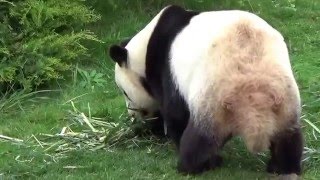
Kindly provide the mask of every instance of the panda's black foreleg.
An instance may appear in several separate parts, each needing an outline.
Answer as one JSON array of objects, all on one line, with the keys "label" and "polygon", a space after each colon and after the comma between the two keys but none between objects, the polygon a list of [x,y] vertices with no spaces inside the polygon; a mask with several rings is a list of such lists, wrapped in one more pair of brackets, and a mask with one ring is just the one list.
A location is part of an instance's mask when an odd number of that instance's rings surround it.
[{"label": "panda's black foreleg", "polygon": [[[185,127],[181,122],[179,123],[175,120],[174,119],[170,119],[167,123],[166,125],[167,125],[166,129],[168,137],[172,140],[178,149],[179,149],[180,145],[180,141],[183,133],[185,129]],[[187,123],[187,120],[186,121]]]},{"label": "panda's black foreleg", "polygon": [[286,132],[284,132],[275,137],[271,144],[270,151],[271,149],[271,158],[269,162],[267,167],[267,171],[270,173],[275,173],[283,175],[295,173],[294,174],[300,175],[302,170],[301,165],[301,161],[303,149],[303,139],[300,127],[296,127],[291,129]]},{"label": "panda's black foreleg", "polygon": [[166,100],[164,104],[163,102],[162,114],[165,125],[164,127],[166,134],[175,144],[178,149],[180,146],[180,141],[183,133],[188,123],[189,115],[189,111],[181,97],[179,97],[172,95],[172,97],[170,100]]},{"label": "panda's black foreleg", "polygon": [[218,154],[219,147],[220,141],[219,143],[214,135],[208,135],[212,133],[208,133],[201,132],[199,128],[195,126],[193,122],[190,120],[182,136],[180,145],[179,154],[178,171],[182,173],[193,174],[201,173],[201,172],[209,170],[221,165],[223,159]]},{"label": "panda's black foreleg", "polygon": [[158,112],[155,112],[153,116],[156,118],[149,122],[150,126],[150,129],[152,134],[158,137],[162,137],[161,138],[165,136],[164,127],[164,120],[160,112],[161,111],[156,111]]}]

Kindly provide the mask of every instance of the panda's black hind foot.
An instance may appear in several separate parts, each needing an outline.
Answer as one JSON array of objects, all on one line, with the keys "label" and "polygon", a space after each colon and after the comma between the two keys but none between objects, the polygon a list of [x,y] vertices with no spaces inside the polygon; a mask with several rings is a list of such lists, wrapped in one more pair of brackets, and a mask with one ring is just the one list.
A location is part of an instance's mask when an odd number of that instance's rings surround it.
[{"label": "panda's black hind foot", "polygon": [[180,161],[177,168],[178,172],[182,174],[199,174],[206,171],[214,169],[221,166],[223,161],[222,157],[219,155],[217,155],[213,157],[204,162],[192,163],[184,163]]},{"label": "panda's black hind foot", "polygon": [[267,172],[271,174],[279,174],[279,170],[277,166],[275,161],[274,160],[270,160],[267,165]]},{"label": "panda's black hind foot", "polygon": [[188,125],[183,134],[181,139],[179,153],[178,172],[185,174],[198,174],[208,170],[216,168],[222,164],[222,157],[218,155],[218,142],[216,142],[215,137],[211,135],[202,132],[194,125],[192,121],[189,121]]},{"label": "panda's black hind foot", "polygon": [[293,174],[300,175],[302,172],[301,162],[303,147],[303,139],[301,131],[299,127],[297,127],[289,130],[288,131],[281,134],[275,138],[271,144],[270,151],[271,149],[271,158],[268,164],[267,168],[267,172],[269,173],[283,175]]}]

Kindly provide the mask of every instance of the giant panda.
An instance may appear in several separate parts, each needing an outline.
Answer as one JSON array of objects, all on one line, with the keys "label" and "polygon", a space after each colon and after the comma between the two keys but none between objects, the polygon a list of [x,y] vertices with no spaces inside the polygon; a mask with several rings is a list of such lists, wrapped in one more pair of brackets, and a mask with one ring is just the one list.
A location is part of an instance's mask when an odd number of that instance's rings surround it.
[{"label": "giant panda", "polygon": [[110,57],[116,62],[115,69],[115,79],[117,84],[124,92],[127,104],[131,104],[128,112],[134,115],[141,114],[141,110],[148,112],[160,111],[164,121],[166,133],[173,139],[179,150],[178,171],[182,173],[193,174],[200,173],[220,165],[222,160],[219,153],[223,146],[231,137],[238,136],[242,137],[248,150],[253,153],[257,153],[270,149],[271,157],[267,167],[267,172],[280,174],[286,176],[296,176],[301,174],[301,161],[303,146],[303,139],[299,119],[301,108],[299,90],[292,71],[286,45],[281,34],[260,17],[248,12],[236,10],[201,12],[186,10],[178,6],[172,5],[164,8],[139,32],[125,45],[112,45],[109,50]]}]

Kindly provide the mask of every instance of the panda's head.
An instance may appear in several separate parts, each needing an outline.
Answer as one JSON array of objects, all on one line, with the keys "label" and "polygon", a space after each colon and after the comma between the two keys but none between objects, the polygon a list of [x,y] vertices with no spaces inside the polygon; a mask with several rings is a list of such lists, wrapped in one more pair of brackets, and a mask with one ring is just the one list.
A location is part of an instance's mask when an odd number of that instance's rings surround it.
[{"label": "panda's head", "polygon": [[129,115],[135,117],[148,117],[152,116],[154,112],[158,111],[158,104],[150,94],[147,83],[145,77],[145,54],[140,51],[145,51],[139,46],[134,47],[133,45],[135,40],[130,40],[117,45],[112,45],[109,50],[109,54],[111,58],[115,63],[115,81],[117,85],[122,92],[124,96]]},{"label": "panda's head", "polygon": [[134,116],[143,116],[150,115],[154,112],[160,110],[157,101],[151,96],[150,89],[146,80],[146,61],[147,47],[152,33],[153,33],[156,26],[161,15],[169,6],[162,9],[144,28],[129,40],[123,42],[119,45],[112,45],[109,50],[110,56],[115,63],[116,61],[115,70],[115,80],[118,86],[124,94],[129,115]]}]

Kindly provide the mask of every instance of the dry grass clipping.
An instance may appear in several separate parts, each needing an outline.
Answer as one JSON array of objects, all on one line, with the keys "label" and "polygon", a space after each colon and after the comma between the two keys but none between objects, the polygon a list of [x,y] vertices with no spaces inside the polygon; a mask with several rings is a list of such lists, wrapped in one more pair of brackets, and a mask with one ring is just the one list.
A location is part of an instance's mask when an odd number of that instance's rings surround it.
[{"label": "dry grass clipping", "polygon": [[60,132],[53,134],[46,134],[42,133],[37,136],[32,135],[32,138],[37,147],[41,147],[42,149],[53,157],[54,161],[61,158],[65,157],[68,152],[83,150],[97,151],[103,149],[111,152],[113,147],[126,145],[124,146],[129,147],[138,146],[142,144],[149,144],[166,145],[167,143],[161,142],[156,136],[148,136],[140,137],[135,133],[133,125],[143,126],[144,121],[132,118],[125,122],[108,122],[107,118],[91,117],[90,106],[88,103],[89,114],[87,115],[77,109],[72,101],[70,101],[73,108],[73,110],[68,111],[68,115],[65,119],[69,122],[66,126],[61,128]]}]

